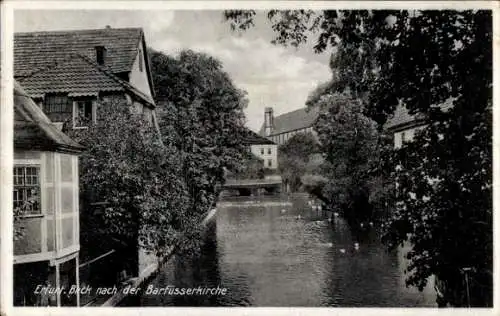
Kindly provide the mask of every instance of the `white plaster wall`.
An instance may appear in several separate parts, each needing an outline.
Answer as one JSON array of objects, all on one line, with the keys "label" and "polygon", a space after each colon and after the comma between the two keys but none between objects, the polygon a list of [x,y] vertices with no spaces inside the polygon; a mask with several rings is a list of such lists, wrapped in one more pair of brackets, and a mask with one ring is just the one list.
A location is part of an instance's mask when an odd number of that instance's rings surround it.
[{"label": "white plaster wall", "polygon": [[[256,156],[264,160],[264,167],[266,168],[273,169],[277,169],[278,167],[277,154],[277,145],[273,144],[263,144],[261,145],[251,145],[251,152]],[[267,165],[269,160],[271,160],[271,166]],[[267,153],[270,148],[271,150],[271,154]],[[264,149],[264,153],[262,155],[262,149]]]},{"label": "white plaster wall", "polygon": [[418,126],[420,127],[415,127],[400,131],[394,133],[394,146],[396,149],[401,147],[403,142],[403,134],[404,132],[404,137],[406,142],[411,141],[413,140],[417,131],[423,129],[424,127],[422,126]]},{"label": "white plaster wall", "polygon": [[[141,55],[138,51],[135,62],[133,64],[131,72],[130,71],[129,81],[132,85],[145,94],[152,97],[151,91],[151,87],[149,85],[147,73],[146,68],[146,62],[144,58],[144,51]],[[139,59],[142,55],[142,63],[143,65],[142,72],[140,71],[139,66],[140,59]],[[142,52],[143,48],[141,44],[140,49]]]}]

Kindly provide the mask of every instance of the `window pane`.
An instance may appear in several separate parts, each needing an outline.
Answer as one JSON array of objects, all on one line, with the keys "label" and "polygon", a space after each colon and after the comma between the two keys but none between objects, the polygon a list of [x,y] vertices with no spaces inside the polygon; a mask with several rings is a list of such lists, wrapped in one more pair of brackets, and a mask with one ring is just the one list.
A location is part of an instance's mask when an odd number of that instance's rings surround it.
[{"label": "window pane", "polygon": [[14,183],[13,200],[15,208],[19,208],[26,214],[36,214],[40,212],[40,201],[39,172],[39,167],[14,167]]},{"label": "window pane", "polygon": [[14,185],[23,185],[24,183],[24,179],[23,168],[14,168]]},{"label": "window pane", "polygon": [[73,231],[73,219],[71,216],[70,218],[66,218],[62,219],[62,238],[63,248],[69,247],[73,245],[74,244]]},{"label": "window pane", "polygon": [[92,120],[92,100],[88,99],[90,100],[84,100],[76,101],[75,104],[76,109],[75,118],[75,126],[88,126],[88,125]]},{"label": "window pane", "polygon": [[61,209],[63,213],[69,213],[73,212],[73,188],[71,187],[65,187],[61,188],[61,205],[62,209]]},{"label": "window pane", "polygon": [[47,95],[45,98],[44,106],[43,107],[45,112],[48,113],[53,113],[70,112],[70,103],[69,99],[67,95],[56,94],[54,95]]},{"label": "window pane", "polygon": [[45,187],[43,197],[45,201],[46,213],[48,214],[52,214],[54,213],[55,205],[55,192],[53,187]]},{"label": "window pane", "polygon": [[60,165],[61,163],[61,173],[62,181],[67,182],[71,182],[72,180],[72,157],[69,155],[61,154]]}]

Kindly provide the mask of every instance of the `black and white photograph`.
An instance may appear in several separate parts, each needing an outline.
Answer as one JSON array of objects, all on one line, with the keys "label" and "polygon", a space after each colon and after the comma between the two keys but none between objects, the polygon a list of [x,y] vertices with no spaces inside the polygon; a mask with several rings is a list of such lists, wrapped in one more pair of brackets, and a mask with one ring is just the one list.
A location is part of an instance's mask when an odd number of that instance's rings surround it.
[{"label": "black and white photograph", "polygon": [[164,307],[411,308],[439,311],[459,308],[494,311],[495,299],[493,195],[493,146],[494,50],[498,55],[498,6],[491,2],[464,2],[463,8],[455,2],[422,2],[418,5],[352,2],[352,8],[328,3],[315,7],[313,2],[238,6],[230,2],[211,7],[171,7],[144,5],[137,2],[106,8],[69,6],[65,0],[61,8],[21,5],[7,1],[2,6],[11,10],[9,29],[3,15],[1,132],[2,166],[2,314],[10,315],[27,306],[46,314],[46,307],[114,307],[118,312],[132,308]]}]

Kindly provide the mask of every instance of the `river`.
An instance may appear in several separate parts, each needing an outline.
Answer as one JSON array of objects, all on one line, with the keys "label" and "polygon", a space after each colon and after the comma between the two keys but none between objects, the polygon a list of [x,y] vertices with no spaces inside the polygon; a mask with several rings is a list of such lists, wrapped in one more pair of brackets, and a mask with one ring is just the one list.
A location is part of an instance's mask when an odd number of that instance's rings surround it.
[{"label": "river", "polygon": [[240,306],[289,307],[293,306],[314,307],[326,306],[341,307],[435,307],[435,293],[430,283],[422,292],[405,286],[405,253],[408,247],[389,254],[378,239],[374,228],[354,233],[342,218],[333,216],[333,222],[326,221],[327,215],[314,211],[307,205],[307,196],[297,195],[289,198],[267,197],[226,198],[218,204],[215,222],[208,234],[201,254],[193,258],[174,256],[144,288],[148,286],[159,288],[170,286],[192,288],[200,286],[226,288],[226,295],[193,295],[189,296],[144,294],[127,300],[126,306]]}]

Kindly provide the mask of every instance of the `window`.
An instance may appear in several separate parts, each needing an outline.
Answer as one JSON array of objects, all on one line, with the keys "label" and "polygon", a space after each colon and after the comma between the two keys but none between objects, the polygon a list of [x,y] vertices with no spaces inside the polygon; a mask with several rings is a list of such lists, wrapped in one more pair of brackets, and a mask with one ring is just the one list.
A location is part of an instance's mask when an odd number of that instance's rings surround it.
[{"label": "window", "polygon": [[406,142],[407,138],[406,140],[406,133],[403,131],[401,134],[402,143]]},{"label": "window", "polygon": [[268,167],[272,167],[272,160],[270,159],[268,159]]},{"label": "window", "polygon": [[14,209],[19,208],[26,214],[38,214],[41,212],[40,203],[40,196],[39,169],[38,167],[16,166],[14,169],[14,182],[13,199]]},{"label": "window", "polygon": [[45,103],[44,101],[43,109],[46,114],[55,113],[71,113],[71,106],[70,101],[67,95],[61,94],[48,94],[45,98]]},{"label": "window", "polygon": [[261,155],[264,155],[264,148],[261,148]]},{"label": "window", "polygon": [[139,50],[139,55],[138,53],[139,61],[139,71],[142,72],[143,72],[143,57],[142,50]]},{"label": "window", "polygon": [[271,155],[272,152],[271,148],[268,148],[268,155]]},{"label": "window", "polygon": [[94,104],[92,100],[80,100],[74,101],[73,118],[73,127],[76,128],[87,127],[91,122],[95,121],[94,113]]}]

